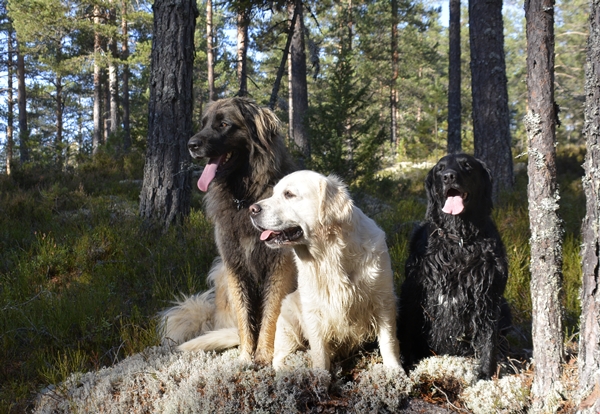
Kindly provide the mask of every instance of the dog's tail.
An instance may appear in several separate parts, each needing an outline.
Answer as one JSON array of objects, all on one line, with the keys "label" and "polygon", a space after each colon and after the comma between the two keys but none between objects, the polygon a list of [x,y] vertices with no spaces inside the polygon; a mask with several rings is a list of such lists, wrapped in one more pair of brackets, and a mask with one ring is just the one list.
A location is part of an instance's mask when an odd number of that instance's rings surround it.
[{"label": "dog's tail", "polygon": [[212,288],[203,293],[183,298],[175,302],[175,306],[160,312],[158,316],[159,320],[158,327],[163,343],[171,341],[180,344],[189,340],[203,333],[214,329],[215,297],[215,289]]},{"label": "dog's tail", "polygon": [[208,332],[184,343],[177,348],[182,351],[195,351],[199,350],[210,351],[220,351],[240,345],[240,340],[238,328],[226,328]]}]

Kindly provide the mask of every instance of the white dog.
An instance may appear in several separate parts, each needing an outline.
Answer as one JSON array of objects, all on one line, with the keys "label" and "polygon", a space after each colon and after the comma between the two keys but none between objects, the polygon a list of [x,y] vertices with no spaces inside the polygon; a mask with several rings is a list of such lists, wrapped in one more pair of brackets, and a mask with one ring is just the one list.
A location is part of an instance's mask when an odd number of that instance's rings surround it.
[{"label": "white dog", "polygon": [[314,368],[329,369],[331,357],[348,355],[363,343],[377,337],[384,366],[402,369],[399,360],[399,345],[396,335],[396,302],[391,265],[384,232],[353,203],[344,184],[335,176],[326,177],[311,171],[299,171],[286,176],[278,182],[271,197],[250,206],[252,222],[261,232],[261,239],[272,247],[293,246],[298,272],[298,288],[284,299],[276,327],[273,366],[277,369],[282,367],[284,358],[299,349],[305,348],[307,339]]}]

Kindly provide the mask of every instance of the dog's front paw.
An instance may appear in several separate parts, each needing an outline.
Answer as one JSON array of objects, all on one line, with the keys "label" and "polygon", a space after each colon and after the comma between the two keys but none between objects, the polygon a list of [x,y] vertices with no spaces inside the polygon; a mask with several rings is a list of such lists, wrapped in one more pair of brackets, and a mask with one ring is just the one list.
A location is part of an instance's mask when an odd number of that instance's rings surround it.
[{"label": "dog's front paw", "polygon": [[265,365],[270,365],[273,359],[273,355],[270,351],[258,348],[255,354],[254,361],[256,364]]}]

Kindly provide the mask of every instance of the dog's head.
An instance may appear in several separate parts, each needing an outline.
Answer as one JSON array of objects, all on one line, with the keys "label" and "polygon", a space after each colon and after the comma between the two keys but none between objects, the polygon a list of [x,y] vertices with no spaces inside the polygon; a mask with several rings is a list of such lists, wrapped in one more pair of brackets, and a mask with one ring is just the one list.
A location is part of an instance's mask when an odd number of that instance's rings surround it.
[{"label": "dog's head", "polygon": [[[223,179],[227,177],[252,163],[254,158],[259,156],[275,158],[276,147],[282,143],[276,142],[279,138],[280,122],[271,110],[259,107],[255,102],[247,98],[237,97],[215,101],[208,106],[202,118],[201,125],[201,130],[188,141],[188,149],[193,159],[208,159],[207,163],[203,173],[198,183],[200,190],[207,191],[209,184],[215,179]],[[267,167],[277,170],[278,165],[270,165]],[[269,163],[253,163],[262,165]],[[263,172],[257,170],[257,175]]]},{"label": "dog's head", "polygon": [[490,172],[483,162],[467,154],[451,154],[441,158],[438,162],[428,173],[425,182],[428,200],[427,216],[431,218],[439,217],[444,214],[456,216],[466,216],[475,214],[479,216],[488,216],[491,212],[493,206],[492,199],[492,181]]},{"label": "dog's head", "polygon": [[280,180],[274,188],[272,196],[250,206],[251,219],[255,227],[261,231],[260,238],[272,247],[301,244],[308,245],[326,239],[328,235],[350,222],[352,218],[353,204],[346,187],[337,177],[333,176],[326,177],[318,173],[304,170],[295,172],[286,176]]}]

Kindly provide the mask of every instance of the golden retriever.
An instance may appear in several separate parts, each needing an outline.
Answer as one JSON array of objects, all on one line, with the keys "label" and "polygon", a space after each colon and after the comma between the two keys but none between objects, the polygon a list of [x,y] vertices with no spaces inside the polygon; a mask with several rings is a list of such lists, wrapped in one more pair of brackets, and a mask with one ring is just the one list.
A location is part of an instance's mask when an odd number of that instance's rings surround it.
[{"label": "golden retriever", "polygon": [[277,248],[289,246],[293,248],[295,260],[298,270],[298,288],[284,299],[276,327],[273,366],[280,370],[286,356],[309,345],[313,368],[330,369],[330,362],[333,357],[347,356],[364,343],[377,337],[384,366],[402,369],[399,360],[399,345],[396,335],[396,300],[390,259],[383,231],[353,203],[344,184],[334,176],[326,177],[313,171],[298,171],[283,178],[274,188],[273,196],[250,206],[252,222],[261,232],[260,238],[270,247]]}]

